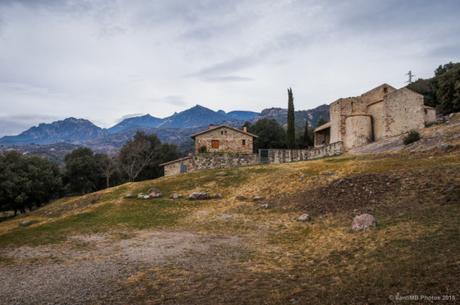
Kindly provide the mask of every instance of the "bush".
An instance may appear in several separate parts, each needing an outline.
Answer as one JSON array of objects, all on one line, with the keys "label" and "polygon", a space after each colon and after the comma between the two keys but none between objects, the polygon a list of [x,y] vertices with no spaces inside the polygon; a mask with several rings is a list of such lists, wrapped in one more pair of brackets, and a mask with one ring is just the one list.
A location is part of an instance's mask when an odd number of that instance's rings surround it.
[{"label": "bush", "polygon": [[417,131],[413,130],[412,130],[404,137],[403,142],[406,145],[413,143],[417,141],[421,138],[419,133]]},{"label": "bush", "polygon": [[207,151],[207,150],[206,146],[202,145],[204,146],[200,146],[198,151],[200,152],[198,153],[206,153]]},{"label": "bush", "polygon": [[0,210],[14,210],[16,215],[18,211],[24,213],[27,207],[30,211],[34,206],[38,207],[52,199],[58,197],[61,192],[61,177],[58,167],[52,162],[37,156],[31,156],[23,155],[15,151],[0,154]]}]

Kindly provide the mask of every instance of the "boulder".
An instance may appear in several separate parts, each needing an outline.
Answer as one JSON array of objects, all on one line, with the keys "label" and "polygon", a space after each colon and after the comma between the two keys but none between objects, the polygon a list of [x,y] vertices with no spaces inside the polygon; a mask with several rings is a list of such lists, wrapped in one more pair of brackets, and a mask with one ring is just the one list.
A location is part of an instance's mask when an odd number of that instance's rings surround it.
[{"label": "boulder", "polygon": [[160,198],[162,195],[162,193],[160,192],[151,192],[148,194],[149,198]]},{"label": "boulder", "polygon": [[151,197],[147,194],[141,193],[140,192],[137,196],[138,199],[148,199]]},{"label": "boulder", "polygon": [[192,192],[188,197],[189,200],[204,200],[211,199],[208,193],[204,192]]},{"label": "boulder", "polygon": [[177,193],[172,193],[170,197],[171,199],[175,200],[179,199],[183,197],[181,194]]},{"label": "boulder", "polygon": [[367,229],[371,227],[375,227],[377,223],[375,217],[369,214],[361,214],[356,216],[355,216],[352,222],[352,230],[356,231],[363,230]]},{"label": "boulder", "polygon": [[20,222],[19,221],[19,226],[22,227],[26,227],[31,225],[37,222],[38,221],[30,220],[24,220]]},{"label": "boulder", "polygon": [[252,197],[252,200],[256,202],[260,201],[264,199],[265,198],[258,195],[256,195]]},{"label": "boulder", "polygon": [[265,204],[261,204],[260,207],[264,209],[269,209],[270,207],[271,206],[267,203],[263,203]]},{"label": "boulder", "polygon": [[151,187],[153,188],[150,188],[147,192],[149,196],[149,198],[158,198],[162,196],[162,195],[161,191],[157,188],[155,187]]},{"label": "boulder", "polygon": [[303,222],[307,222],[311,220],[311,219],[310,215],[305,213],[305,214],[300,215],[297,219],[297,221]]}]

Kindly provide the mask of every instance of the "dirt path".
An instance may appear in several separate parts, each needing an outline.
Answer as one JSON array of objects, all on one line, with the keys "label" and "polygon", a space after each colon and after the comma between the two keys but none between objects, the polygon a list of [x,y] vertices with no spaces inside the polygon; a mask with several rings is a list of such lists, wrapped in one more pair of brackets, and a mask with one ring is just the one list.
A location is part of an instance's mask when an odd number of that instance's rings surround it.
[{"label": "dirt path", "polygon": [[136,297],[136,289],[125,289],[129,282],[134,280],[142,271],[160,267],[164,264],[172,261],[176,264],[187,264],[191,257],[208,253],[212,255],[212,249],[222,247],[237,247],[240,243],[239,238],[220,236],[206,236],[183,232],[138,232],[126,239],[114,239],[112,235],[102,235],[74,236],[64,244],[33,247],[24,247],[0,250],[2,256],[10,258],[13,262],[0,267],[0,298],[2,304],[125,304]]}]

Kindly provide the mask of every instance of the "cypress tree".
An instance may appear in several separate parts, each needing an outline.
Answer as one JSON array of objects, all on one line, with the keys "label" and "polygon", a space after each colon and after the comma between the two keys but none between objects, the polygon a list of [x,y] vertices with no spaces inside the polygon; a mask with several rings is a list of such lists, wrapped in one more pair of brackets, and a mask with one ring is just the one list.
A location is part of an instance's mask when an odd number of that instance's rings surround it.
[{"label": "cypress tree", "polygon": [[303,146],[305,147],[309,147],[313,146],[313,142],[310,136],[309,126],[308,121],[308,117],[306,120],[304,132],[303,139]]},{"label": "cypress tree", "polygon": [[288,148],[295,148],[295,123],[294,104],[293,97],[292,88],[288,88],[288,104],[287,125],[287,144]]}]

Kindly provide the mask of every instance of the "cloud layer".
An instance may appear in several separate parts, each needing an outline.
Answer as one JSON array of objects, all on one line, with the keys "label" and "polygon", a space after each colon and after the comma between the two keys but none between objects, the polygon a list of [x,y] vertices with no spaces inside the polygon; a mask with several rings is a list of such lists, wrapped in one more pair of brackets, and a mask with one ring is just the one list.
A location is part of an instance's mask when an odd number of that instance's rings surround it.
[{"label": "cloud layer", "polygon": [[223,110],[245,109],[258,111],[266,107],[284,106],[286,102],[285,87],[293,87],[297,109],[307,109],[323,103],[329,103],[339,97],[355,95],[386,81],[396,87],[404,85],[406,71],[411,70],[419,77],[430,77],[435,67],[443,63],[460,60],[460,1],[395,1],[253,0],[249,1],[179,0],[150,1],[68,0],[2,0],[0,6],[0,135],[13,134],[44,120],[71,116],[87,118],[102,126],[109,126],[128,113],[149,113],[160,118],[196,104]]}]

